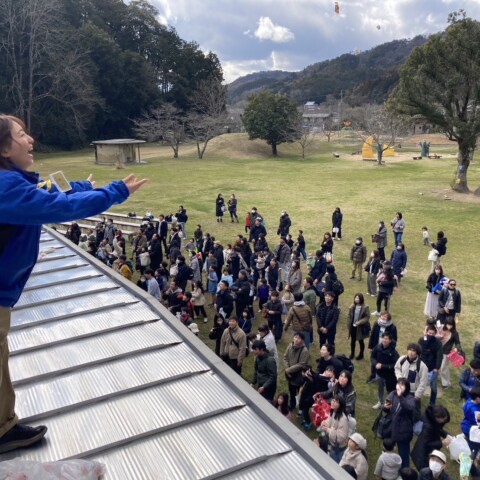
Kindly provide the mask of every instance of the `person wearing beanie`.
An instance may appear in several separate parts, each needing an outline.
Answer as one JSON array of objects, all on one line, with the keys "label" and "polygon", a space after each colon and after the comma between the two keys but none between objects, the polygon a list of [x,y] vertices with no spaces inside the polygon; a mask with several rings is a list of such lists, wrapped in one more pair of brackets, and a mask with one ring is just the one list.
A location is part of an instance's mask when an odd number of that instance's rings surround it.
[{"label": "person wearing beanie", "polygon": [[367,443],[364,437],[359,433],[354,433],[349,438],[347,446],[339,465],[342,467],[344,465],[351,465],[355,470],[358,480],[367,480],[368,476],[368,463],[366,450],[367,446]]}]

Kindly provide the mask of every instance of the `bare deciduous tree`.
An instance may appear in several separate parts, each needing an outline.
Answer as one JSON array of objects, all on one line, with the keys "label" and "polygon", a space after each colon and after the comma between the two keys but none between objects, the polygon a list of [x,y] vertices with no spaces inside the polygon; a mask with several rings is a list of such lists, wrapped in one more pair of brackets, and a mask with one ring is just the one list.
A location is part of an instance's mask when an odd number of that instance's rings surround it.
[{"label": "bare deciduous tree", "polygon": [[165,104],[160,107],[143,114],[142,117],[133,120],[135,133],[141,138],[151,142],[156,141],[161,141],[169,145],[173,151],[173,158],[178,158],[179,154],[179,147],[181,142],[185,140],[186,136],[185,125],[186,119],[181,110],[170,104]]},{"label": "bare deciduous tree", "polygon": [[406,132],[407,128],[407,123],[405,117],[394,114],[386,110],[384,106],[374,105],[364,105],[366,106],[353,108],[349,113],[348,117],[351,119],[357,133],[361,137],[364,142],[371,136],[373,139],[373,145],[377,151],[377,165],[383,164],[383,153],[394,146],[400,136]]}]

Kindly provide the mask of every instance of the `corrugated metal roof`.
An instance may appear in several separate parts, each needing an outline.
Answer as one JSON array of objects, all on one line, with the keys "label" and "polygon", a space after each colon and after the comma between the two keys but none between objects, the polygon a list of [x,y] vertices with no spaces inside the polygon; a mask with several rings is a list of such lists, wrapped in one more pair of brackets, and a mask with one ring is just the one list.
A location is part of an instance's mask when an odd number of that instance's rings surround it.
[{"label": "corrugated metal roof", "polygon": [[28,460],[51,461],[72,458],[91,458],[107,464],[106,479],[215,479],[298,478],[341,479],[350,477],[304,435],[253,390],[157,301],[48,229],[42,236],[41,247],[43,258],[38,262],[22,296],[12,313],[12,327],[9,339],[11,353],[10,368],[17,395],[17,413],[22,420],[34,425],[43,423],[49,426],[48,434],[38,447],[0,455],[0,461],[19,456]]}]

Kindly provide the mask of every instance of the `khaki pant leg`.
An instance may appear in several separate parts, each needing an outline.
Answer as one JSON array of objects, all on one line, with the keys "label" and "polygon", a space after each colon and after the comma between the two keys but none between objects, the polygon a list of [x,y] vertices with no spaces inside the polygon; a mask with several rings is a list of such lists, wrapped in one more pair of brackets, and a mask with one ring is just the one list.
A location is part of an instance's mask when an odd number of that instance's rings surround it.
[{"label": "khaki pant leg", "polygon": [[0,438],[7,432],[17,423],[18,419],[15,413],[15,394],[11,382],[8,363],[9,357],[9,352],[7,338],[10,328],[10,322],[11,308],[0,307]]}]

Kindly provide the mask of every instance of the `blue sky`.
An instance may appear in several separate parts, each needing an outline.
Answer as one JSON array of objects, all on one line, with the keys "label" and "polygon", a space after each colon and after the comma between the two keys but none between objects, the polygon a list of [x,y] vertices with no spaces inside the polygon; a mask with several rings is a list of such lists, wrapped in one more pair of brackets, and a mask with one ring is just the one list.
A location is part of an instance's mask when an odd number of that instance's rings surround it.
[{"label": "blue sky", "polygon": [[333,58],[344,53],[367,50],[375,46],[394,39],[411,38],[420,34],[426,35],[445,30],[449,12],[463,8],[471,18],[480,19],[480,0],[339,0],[340,15],[335,14],[335,0],[149,0],[160,11],[159,20],[163,23],[173,26],[184,40],[197,42],[204,51],[212,51],[217,54],[222,64],[227,83],[238,77],[255,71],[275,70],[297,71],[313,63]]}]

